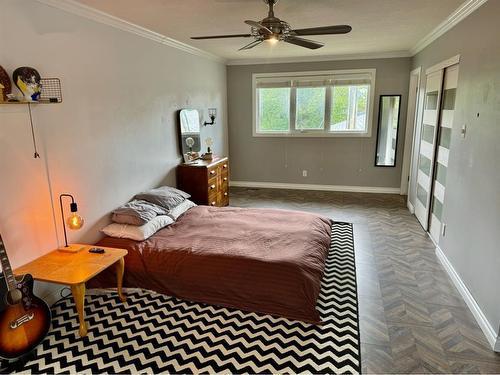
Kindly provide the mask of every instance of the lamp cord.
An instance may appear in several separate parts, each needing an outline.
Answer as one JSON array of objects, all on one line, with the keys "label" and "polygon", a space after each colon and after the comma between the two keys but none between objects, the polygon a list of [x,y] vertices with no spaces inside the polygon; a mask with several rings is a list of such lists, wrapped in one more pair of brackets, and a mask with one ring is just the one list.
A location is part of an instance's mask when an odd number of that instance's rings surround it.
[{"label": "lamp cord", "polygon": [[36,141],[34,129],[33,119],[32,116],[31,103],[28,103],[29,115],[31,128],[32,138],[34,150],[34,158],[40,158],[40,156],[37,150],[37,146]]}]

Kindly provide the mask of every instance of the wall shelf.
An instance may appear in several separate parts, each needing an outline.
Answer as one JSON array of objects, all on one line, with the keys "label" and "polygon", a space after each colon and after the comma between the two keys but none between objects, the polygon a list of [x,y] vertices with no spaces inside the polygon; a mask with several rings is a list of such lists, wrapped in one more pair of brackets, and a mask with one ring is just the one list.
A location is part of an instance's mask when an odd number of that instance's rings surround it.
[{"label": "wall shelf", "polygon": [[[40,80],[41,90],[40,95],[37,101],[24,100],[14,101],[5,101],[1,100],[0,105],[27,105],[28,109],[30,125],[34,151],[34,158],[41,158],[37,150],[37,146],[34,128],[31,104],[57,104],[62,103],[62,95],[61,82],[59,78],[41,78]],[[3,94],[4,93],[0,92],[1,97],[3,100]]]},{"label": "wall shelf", "polygon": [[62,102],[39,101],[0,101],[0,105],[12,105],[12,104],[16,105],[23,104],[23,105],[28,104],[58,104]]},{"label": "wall shelf", "polygon": [[40,78],[41,91],[40,96],[38,100],[36,101],[21,100],[15,101],[0,101],[0,105],[11,104],[57,104],[62,102],[62,94],[61,83],[59,78]]}]

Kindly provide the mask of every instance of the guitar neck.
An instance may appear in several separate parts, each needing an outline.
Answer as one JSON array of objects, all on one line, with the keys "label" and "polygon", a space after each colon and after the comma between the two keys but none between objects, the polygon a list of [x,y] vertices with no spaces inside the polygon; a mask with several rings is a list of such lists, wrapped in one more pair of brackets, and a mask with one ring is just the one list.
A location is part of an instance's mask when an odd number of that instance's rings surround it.
[{"label": "guitar neck", "polygon": [[0,236],[0,262],[5,279],[7,283],[8,290],[15,289],[16,285],[16,281],[13,274],[9,259],[8,258],[5,247],[1,238]]}]

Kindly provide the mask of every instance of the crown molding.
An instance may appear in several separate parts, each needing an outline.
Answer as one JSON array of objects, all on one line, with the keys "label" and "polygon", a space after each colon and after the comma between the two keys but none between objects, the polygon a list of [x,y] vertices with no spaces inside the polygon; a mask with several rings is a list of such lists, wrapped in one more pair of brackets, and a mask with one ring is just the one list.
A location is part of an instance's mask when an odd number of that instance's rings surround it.
[{"label": "crown molding", "polygon": [[489,0],[467,0],[434,29],[422,39],[416,43],[414,47],[410,49],[411,57],[415,55],[456,25],[476,10],[481,6]]},{"label": "crown molding", "polygon": [[277,58],[264,58],[230,59],[226,61],[226,65],[244,65],[267,64],[297,63],[306,62],[317,62],[332,61],[351,60],[374,59],[388,58],[411,57],[411,54],[407,51],[392,51],[394,52],[370,53],[352,54],[336,55],[314,56],[291,57]]},{"label": "crown molding", "polygon": [[140,26],[111,15],[73,0],[37,0],[38,2],[67,12],[76,15],[116,28],[156,42],[191,54],[200,57],[206,58],[221,63],[226,63],[225,59],[187,44]]}]

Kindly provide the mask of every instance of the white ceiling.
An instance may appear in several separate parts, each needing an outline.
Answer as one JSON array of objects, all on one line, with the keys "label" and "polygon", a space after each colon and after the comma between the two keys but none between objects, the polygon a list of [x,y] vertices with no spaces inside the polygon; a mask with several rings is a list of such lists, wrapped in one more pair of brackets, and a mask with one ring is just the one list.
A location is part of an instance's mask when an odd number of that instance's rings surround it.
[{"label": "white ceiling", "polygon": [[250,38],[242,38],[211,40],[191,40],[190,36],[248,33],[250,28],[242,22],[246,19],[259,21],[267,15],[267,7],[262,0],[76,0],[79,2],[122,19],[211,53],[227,60],[271,58],[292,58],[365,54],[406,53],[461,5],[465,0],[280,0],[275,7],[275,15],[291,24],[292,28],[301,28],[341,24],[348,24],[352,26],[352,32],[346,35],[316,36],[308,38],[326,43],[324,47],[316,50],[310,50],[282,42],[273,46],[268,43],[264,43],[250,50],[238,51],[240,47],[250,42]]}]

